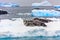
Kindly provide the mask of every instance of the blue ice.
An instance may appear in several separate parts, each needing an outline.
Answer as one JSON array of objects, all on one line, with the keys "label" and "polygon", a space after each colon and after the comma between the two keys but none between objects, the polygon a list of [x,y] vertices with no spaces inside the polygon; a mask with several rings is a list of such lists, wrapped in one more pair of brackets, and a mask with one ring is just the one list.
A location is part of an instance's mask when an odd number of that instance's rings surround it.
[{"label": "blue ice", "polygon": [[60,5],[55,5],[54,7],[56,8],[60,8]]},{"label": "blue ice", "polygon": [[37,16],[35,17],[44,16],[60,16],[60,12],[59,11],[55,11],[47,10],[46,11],[42,10],[43,11],[39,10],[34,10],[36,11],[32,10],[32,16]]}]

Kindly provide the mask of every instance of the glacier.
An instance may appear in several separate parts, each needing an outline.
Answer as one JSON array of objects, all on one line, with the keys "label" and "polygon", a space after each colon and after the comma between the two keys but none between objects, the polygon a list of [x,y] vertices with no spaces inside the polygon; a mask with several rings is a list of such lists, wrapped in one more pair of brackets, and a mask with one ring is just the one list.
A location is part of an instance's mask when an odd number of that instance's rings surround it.
[{"label": "glacier", "polygon": [[28,36],[26,37],[37,36],[44,36],[49,37],[56,36],[60,36],[60,19],[58,18],[46,18],[54,21],[49,23],[44,23],[48,26],[46,27],[38,26],[32,27],[28,26],[30,27],[25,26],[23,22],[23,19],[21,18],[12,18],[12,20],[6,19],[4,19],[0,20],[0,38],[11,37],[21,37]]}]

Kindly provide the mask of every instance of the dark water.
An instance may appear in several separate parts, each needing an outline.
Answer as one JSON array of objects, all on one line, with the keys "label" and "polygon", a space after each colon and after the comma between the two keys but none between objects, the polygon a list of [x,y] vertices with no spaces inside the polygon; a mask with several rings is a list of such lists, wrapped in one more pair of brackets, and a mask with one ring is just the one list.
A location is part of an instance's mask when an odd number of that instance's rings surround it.
[{"label": "dark water", "polygon": [[17,37],[15,38],[0,38],[0,40],[60,40],[60,37]]}]

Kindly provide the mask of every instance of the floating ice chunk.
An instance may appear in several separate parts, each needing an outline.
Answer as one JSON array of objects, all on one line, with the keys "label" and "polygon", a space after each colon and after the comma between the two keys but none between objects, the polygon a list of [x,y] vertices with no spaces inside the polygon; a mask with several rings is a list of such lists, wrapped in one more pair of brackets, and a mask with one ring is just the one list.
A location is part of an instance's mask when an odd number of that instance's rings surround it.
[{"label": "floating ice chunk", "polygon": [[52,6],[52,4],[47,1],[44,1],[40,3],[33,3],[32,6],[37,6],[35,7],[40,6]]},{"label": "floating ice chunk", "polygon": [[60,8],[60,5],[54,5],[55,8]]},{"label": "floating ice chunk", "polygon": [[42,16],[60,16],[60,12],[59,11],[49,10],[32,10],[32,16],[37,16],[35,17]]},{"label": "floating ice chunk", "polygon": [[56,9],[60,10],[60,5],[54,5],[54,8],[58,8]]},{"label": "floating ice chunk", "polygon": [[14,3],[0,3],[0,6],[3,7],[19,7],[19,5]]}]

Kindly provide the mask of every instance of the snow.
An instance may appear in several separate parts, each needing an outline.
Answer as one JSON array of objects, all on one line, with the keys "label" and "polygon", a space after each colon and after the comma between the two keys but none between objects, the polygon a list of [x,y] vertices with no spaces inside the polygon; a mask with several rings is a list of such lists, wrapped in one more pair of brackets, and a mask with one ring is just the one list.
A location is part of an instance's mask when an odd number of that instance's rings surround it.
[{"label": "snow", "polygon": [[[6,19],[2,19],[0,22],[0,37],[7,37],[5,36],[10,37],[8,36],[14,37],[18,37],[31,36],[55,36],[60,35],[60,19],[58,18],[46,18],[49,19],[53,20],[53,22],[45,23],[47,26],[48,27],[41,27],[43,26],[39,27],[38,26],[32,27],[26,27],[23,22],[23,19],[19,18],[15,18],[14,22],[13,20]],[[13,17],[13,19],[14,19],[14,18]]]}]

